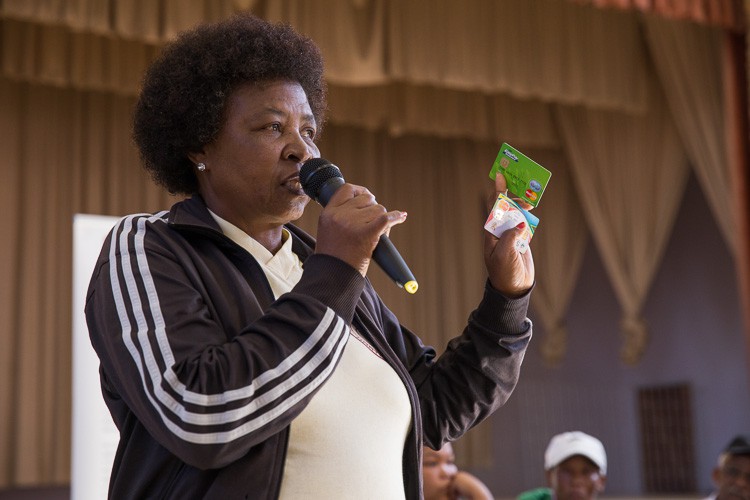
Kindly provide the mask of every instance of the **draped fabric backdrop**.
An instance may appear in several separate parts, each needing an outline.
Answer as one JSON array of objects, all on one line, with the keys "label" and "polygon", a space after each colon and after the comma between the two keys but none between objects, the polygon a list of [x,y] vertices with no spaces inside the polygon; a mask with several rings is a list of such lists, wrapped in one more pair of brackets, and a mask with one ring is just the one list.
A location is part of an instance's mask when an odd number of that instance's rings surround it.
[{"label": "draped fabric backdrop", "polygon": [[[487,175],[501,142],[509,142],[549,168],[554,176],[538,210],[541,221],[532,246],[539,267],[531,314],[547,334],[537,342],[550,365],[565,363],[566,338],[565,314],[579,271],[585,241],[591,234],[623,310],[621,362],[636,365],[652,335],[639,313],[660,263],[690,167],[695,170],[749,290],[747,205],[725,203],[728,186],[747,186],[747,82],[738,52],[728,58],[726,38],[743,39],[747,18],[741,0],[692,0],[681,2],[634,0],[438,0],[407,2],[388,0],[121,0],[0,0],[0,207],[2,211],[0,257],[0,487],[68,483],[70,465],[71,322],[71,305],[72,217],[76,212],[114,215],[163,209],[176,200],[154,186],[142,169],[130,139],[130,115],[143,71],[165,42],[200,21],[220,19],[245,9],[271,20],[288,22],[317,40],[325,54],[330,91],[330,119],[321,142],[322,155],[340,165],[347,179],[370,187],[384,205],[409,212],[408,221],[391,235],[420,281],[420,292],[409,297],[375,268],[369,276],[401,321],[439,349],[460,330],[480,296],[485,278],[482,262],[482,228],[493,190]],[[464,464],[489,463],[491,420],[459,442]],[[312,205],[299,224],[314,233],[319,208]]]}]

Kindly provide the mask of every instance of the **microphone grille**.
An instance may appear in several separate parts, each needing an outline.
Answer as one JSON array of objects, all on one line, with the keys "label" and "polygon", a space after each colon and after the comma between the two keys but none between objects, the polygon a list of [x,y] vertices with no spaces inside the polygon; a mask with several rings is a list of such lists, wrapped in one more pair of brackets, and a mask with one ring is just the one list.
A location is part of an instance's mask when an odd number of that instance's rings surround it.
[{"label": "microphone grille", "polygon": [[310,198],[317,199],[320,189],[325,182],[332,178],[339,177],[343,177],[338,167],[327,160],[323,158],[315,158],[305,162],[301,168],[299,176],[302,187],[304,191]]}]

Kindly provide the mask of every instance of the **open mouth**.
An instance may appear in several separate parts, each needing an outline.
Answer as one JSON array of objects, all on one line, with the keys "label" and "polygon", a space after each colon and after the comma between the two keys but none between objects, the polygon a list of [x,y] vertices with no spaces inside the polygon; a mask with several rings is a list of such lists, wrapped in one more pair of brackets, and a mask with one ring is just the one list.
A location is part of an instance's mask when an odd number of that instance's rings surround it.
[{"label": "open mouth", "polygon": [[303,190],[298,176],[293,176],[286,179],[283,184],[288,190],[296,194],[301,195],[305,194]]}]

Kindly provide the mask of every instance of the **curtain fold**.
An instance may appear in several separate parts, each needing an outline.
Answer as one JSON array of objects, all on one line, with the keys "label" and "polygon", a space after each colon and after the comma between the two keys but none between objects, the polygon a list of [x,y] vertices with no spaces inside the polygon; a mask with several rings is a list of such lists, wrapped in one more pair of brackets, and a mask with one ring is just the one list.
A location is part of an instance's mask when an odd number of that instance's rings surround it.
[{"label": "curtain fold", "polygon": [[[237,4],[231,0],[160,0],[164,3],[162,8],[164,13],[162,39],[169,40],[175,38],[179,32],[186,30],[198,23],[204,21],[214,21],[226,18],[239,10]],[[150,4],[159,4],[151,0],[144,0]],[[248,5],[245,10],[249,10],[253,5]]]},{"label": "curtain fold", "polygon": [[[378,0],[324,0],[314,3],[296,0],[253,3],[251,7],[273,21],[288,22],[317,40],[327,60],[327,77],[333,84],[355,86],[400,83],[476,92],[504,93],[518,99],[563,102],[637,113],[644,111],[647,76],[641,57],[642,44],[636,15],[570,5],[562,0],[472,0],[469,5],[446,0],[427,3]],[[127,54],[146,53],[146,64],[154,54],[152,46],[159,45],[200,20],[220,19],[244,6],[243,2],[192,0],[186,5],[175,0],[114,2],[108,10],[80,0],[54,2],[6,0],[0,7],[0,14],[10,38],[5,43],[3,67],[6,76],[33,81],[86,88],[113,88],[134,94],[139,86],[122,74],[106,75],[106,66],[126,61],[126,56],[111,51],[109,45],[130,47]],[[66,70],[72,66],[90,68],[111,79],[94,83]],[[107,53],[106,59],[84,59],[88,52],[72,51],[75,35],[84,35],[91,54]],[[131,74],[140,75],[145,66],[134,66]]]},{"label": "curtain fold", "polygon": [[563,138],[570,160],[577,193],[587,221],[623,312],[621,327],[624,338],[620,357],[626,364],[637,364],[648,342],[648,330],[641,316],[641,309],[664,252],[688,176],[687,161],[672,121],[659,90],[653,88],[648,113],[641,117],[627,117],[610,112],[560,106],[557,113]]},{"label": "curtain fold", "polygon": [[138,40],[148,43],[156,44],[162,41],[162,21],[160,17],[161,1],[145,0],[131,0],[110,3],[111,11],[107,13],[113,21],[102,34],[106,34],[120,36],[126,39]]},{"label": "curtain fold", "polygon": [[726,126],[721,48],[721,31],[692,23],[668,21],[654,16],[644,16],[644,24],[650,51],[654,59],[656,70],[680,137],[721,231],[732,253],[736,255],[737,250],[736,231],[738,216],[735,212],[735,206],[726,202],[733,189],[726,141],[727,133]]},{"label": "curtain fold", "polygon": [[374,130],[385,129],[392,135],[415,134],[446,138],[462,138],[482,142],[486,141],[507,142],[533,147],[550,149],[559,148],[560,143],[556,127],[552,119],[551,104],[536,100],[519,100],[504,94],[489,94],[448,89],[437,87],[394,84],[385,86],[363,87],[350,87],[331,85],[329,89],[329,103],[331,122]]},{"label": "curtain fold", "polygon": [[[70,241],[61,233],[60,198],[63,192],[57,188],[64,179],[59,170],[64,169],[66,143],[62,134],[57,134],[55,124],[72,109],[73,103],[48,88],[18,89],[16,96],[20,97],[20,147],[19,166],[22,172],[19,187],[19,204],[14,214],[19,220],[16,233],[7,235],[14,244],[18,244],[23,256],[17,263],[19,267],[13,301],[17,314],[7,334],[13,334],[15,397],[10,416],[12,437],[8,439],[14,451],[13,475],[17,484],[33,484],[41,475],[53,482],[62,481],[67,475],[63,465],[70,462],[56,463],[69,441],[56,449],[52,446],[55,436],[68,436],[70,427],[69,404],[64,394],[69,394],[70,324],[68,311],[61,310],[58,304],[66,304],[56,294],[61,289],[59,280],[66,277],[67,264],[57,260],[57,249]],[[40,222],[54,220],[59,224],[44,224]],[[62,418],[47,418],[54,414]]]},{"label": "curtain fold", "polygon": [[[750,214],[748,210],[748,179],[750,168],[750,135],[748,131],[748,98],[747,47],[736,48],[744,37],[709,27],[683,22],[671,22],[648,15],[644,20],[649,47],[656,63],[660,82],[664,89],[681,138],[719,228],[734,258],[739,283],[740,303],[750,304],[750,279],[748,261]],[[750,314],[746,312],[745,317],[748,353],[750,354]],[[750,17],[749,1],[747,13]]]},{"label": "curtain fold", "polygon": [[558,0],[538,0],[533,2],[513,0],[477,0],[470,3],[436,0],[426,5],[419,2],[395,2],[391,4],[390,74],[393,79],[419,85],[435,85],[454,89],[504,93],[519,98],[580,104],[635,113],[644,111],[647,74],[641,57],[642,45],[636,15],[632,13],[619,13],[598,9],[576,7]]},{"label": "curtain fold", "polygon": [[386,15],[389,1],[383,0],[319,0],[315,2],[306,2],[295,0],[271,1],[266,5],[265,18],[275,22],[289,22],[302,32],[314,39],[325,55],[327,80],[333,84],[356,86],[381,84],[391,80],[386,66],[388,53]]},{"label": "curtain fold", "polygon": [[110,94],[84,93],[68,89],[32,85],[0,79],[0,128],[1,170],[4,175],[2,203],[7,215],[2,218],[4,240],[0,244],[4,280],[0,305],[0,335],[2,370],[7,372],[0,395],[0,486],[16,485],[63,484],[69,481],[70,459],[71,364],[72,222],[74,213],[83,212],[114,215],[162,208],[171,204],[172,198],[158,189],[141,170],[128,130],[133,100]]},{"label": "curtain fold", "polygon": [[568,0],[574,4],[583,5],[590,4],[599,8],[634,9],[645,13],[658,15],[667,19],[680,20],[687,20],[698,23],[717,26],[738,32],[745,31],[747,24],[742,0],[608,0]]},{"label": "curtain fold", "polygon": [[0,5],[0,17],[19,20],[49,26],[55,25],[73,32],[85,32],[103,36],[124,38],[152,44],[161,43],[174,37],[178,32],[188,28],[201,21],[222,19],[240,10],[251,10],[257,6],[255,0],[135,0],[110,2],[98,0],[4,0]]},{"label": "curtain fold", "polygon": [[0,19],[0,26],[2,41],[2,74],[9,78],[33,83],[87,90],[98,90],[133,95],[139,90],[141,77],[147,66],[156,56],[159,47],[141,42],[82,32],[73,32],[62,26],[47,26],[9,19]]},{"label": "curtain fold", "polygon": [[16,350],[20,341],[16,326],[19,312],[17,308],[16,293],[21,277],[18,264],[22,254],[20,245],[15,236],[19,234],[21,229],[20,218],[16,216],[19,212],[21,196],[19,191],[22,177],[21,160],[21,139],[20,128],[22,113],[22,93],[20,87],[5,80],[0,79],[0,130],[0,142],[3,154],[0,158],[0,165],[4,180],[0,184],[0,208],[5,216],[0,217],[0,230],[4,236],[0,246],[0,274],[3,278],[3,283],[0,287],[0,343],[3,347],[0,351],[0,486],[9,484],[15,465],[15,456],[14,409],[17,404],[17,361]]},{"label": "curtain fold", "polygon": [[544,334],[537,345],[546,364],[553,367],[560,365],[566,353],[568,333],[565,318],[579,274],[587,241],[589,236],[579,200],[576,195],[569,167],[562,151],[542,151],[528,150],[528,155],[553,172],[549,188],[545,193],[540,204],[533,212],[541,220],[532,240],[532,248],[537,276],[536,284],[531,300],[534,317],[540,319]]},{"label": "curtain fold", "polygon": [[[740,309],[744,311],[746,347],[747,358],[750,362],[750,77],[748,65],[750,58],[750,39],[746,36],[724,34],[723,42],[725,87],[725,107],[728,133],[727,138],[733,190],[733,203],[738,216],[736,232],[737,250],[736,263],[740,294]],[[747,15],[750,19],[750,0],[747,1]]]}]

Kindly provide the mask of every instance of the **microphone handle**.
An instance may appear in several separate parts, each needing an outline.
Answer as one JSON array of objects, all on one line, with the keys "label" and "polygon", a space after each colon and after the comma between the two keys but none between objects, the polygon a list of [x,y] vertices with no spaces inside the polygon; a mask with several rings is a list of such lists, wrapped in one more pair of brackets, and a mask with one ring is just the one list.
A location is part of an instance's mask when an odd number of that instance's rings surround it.
[{"label": "microphone handle", "polygon": [[395,281],[397,285],[403,288],[412,295],[418,290],[418,283],[407,265],[387,235],[382,233],[372,255],[373,259],[391,279]]},{"label": "microphone handle", "polygon": [[[387,235],[382,234],[371,257],[391,279],[400,287],[404,288],[408,293],[413,294],[418,290],[418,283],[404,260]],[[316,201],[325,207],[334,193],[345,183],[343,177],[334,177],[329,179],[320,187]]]}]

